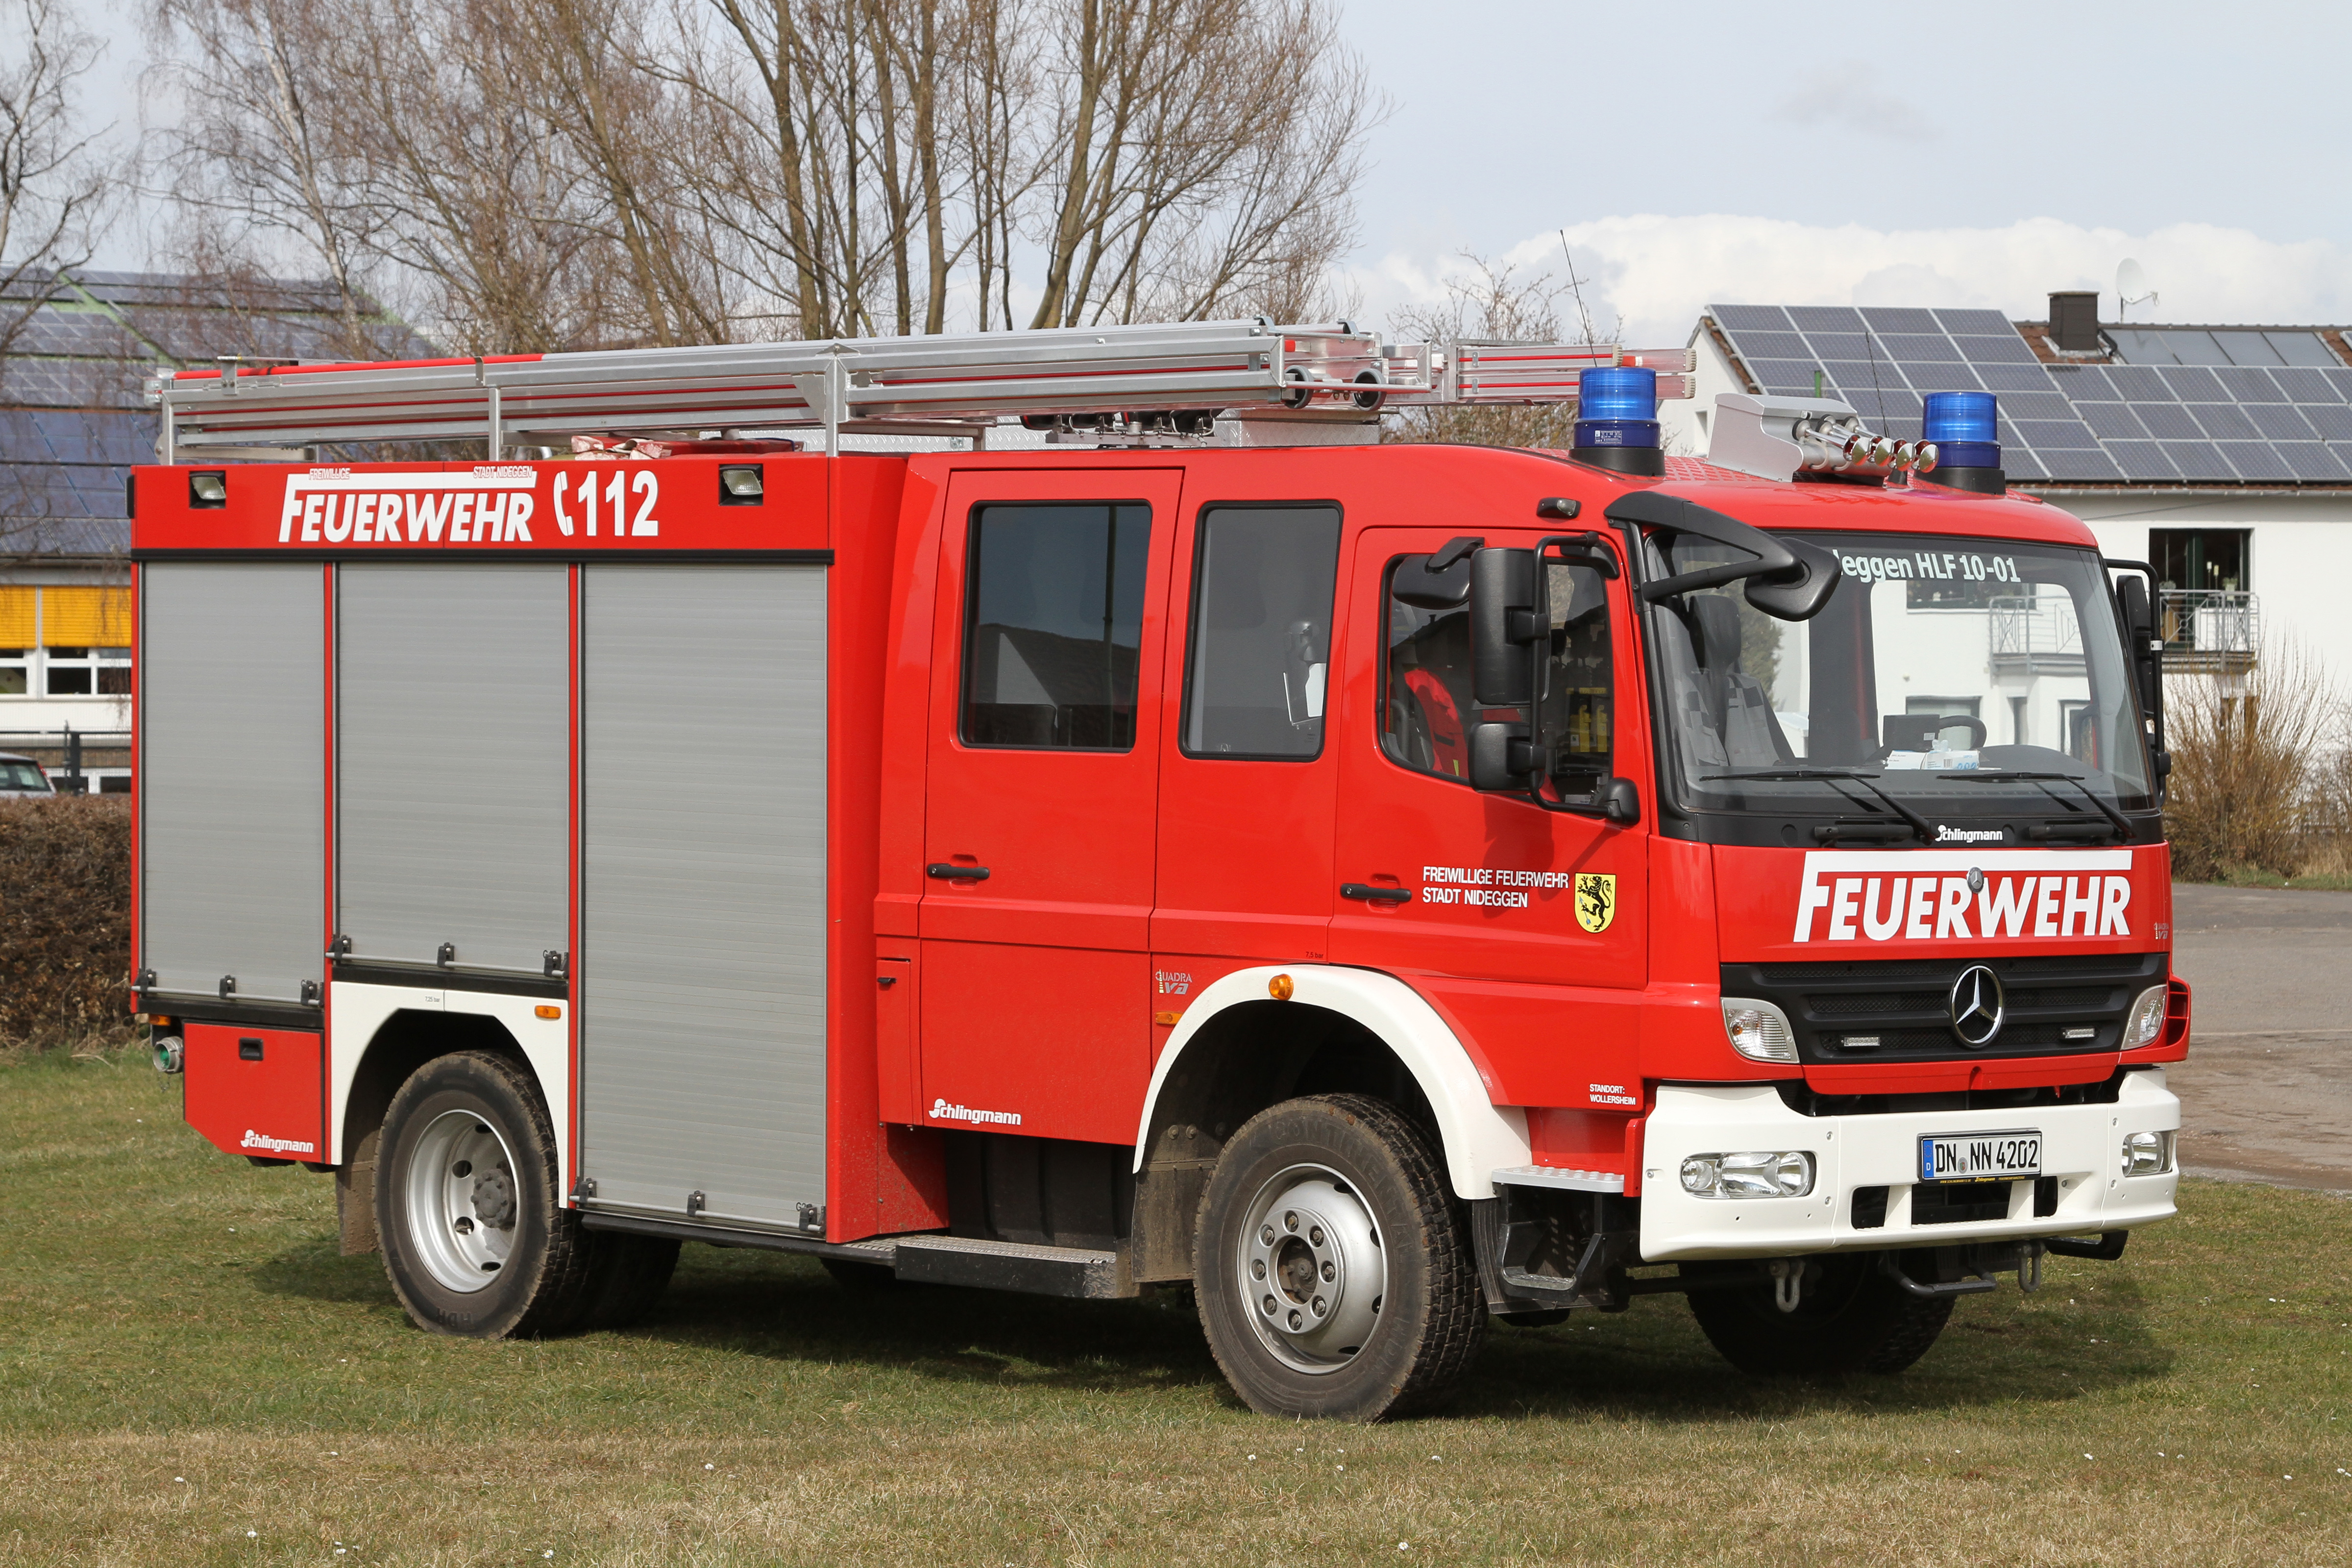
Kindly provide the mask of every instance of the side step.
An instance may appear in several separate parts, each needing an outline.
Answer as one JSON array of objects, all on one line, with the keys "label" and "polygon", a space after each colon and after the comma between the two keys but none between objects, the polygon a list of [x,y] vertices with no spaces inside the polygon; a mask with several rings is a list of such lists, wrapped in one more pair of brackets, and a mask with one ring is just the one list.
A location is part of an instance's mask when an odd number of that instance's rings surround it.
[{"label": "side step", "polygon": [[1091,1249],[923,1234],[870,1245],[892,1247],[897,1277],[909,1281],[1008,1290],[1078,1299],[1112,1299],[1138,1294],[1118,1253]]}]

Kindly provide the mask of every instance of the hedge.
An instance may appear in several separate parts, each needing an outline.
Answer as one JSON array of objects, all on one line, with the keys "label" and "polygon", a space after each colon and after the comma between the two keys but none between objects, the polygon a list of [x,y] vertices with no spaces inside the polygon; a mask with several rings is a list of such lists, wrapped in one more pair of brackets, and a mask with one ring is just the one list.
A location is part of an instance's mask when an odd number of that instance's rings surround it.
[{"label": "hedge", "polygon": [[0,1043],[47,1046],[125,1033],[132,1021],[128,1004],[131,815],[128,801],[119,796],[0,800]]}]

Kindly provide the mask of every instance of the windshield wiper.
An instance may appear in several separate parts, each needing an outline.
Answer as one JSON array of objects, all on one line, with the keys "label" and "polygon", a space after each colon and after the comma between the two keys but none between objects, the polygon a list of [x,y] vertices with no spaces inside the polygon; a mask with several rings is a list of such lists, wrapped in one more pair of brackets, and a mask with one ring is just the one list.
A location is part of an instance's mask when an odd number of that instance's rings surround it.
[{"label": "windshield wiper", "polygon": [[1875,781],[1876,773],[1850,767],[1794,768],[1739,770],[1704,775],[1707,778],[1768,782],[1814,780],[1823,782],[1848,781],[1860,784],[1897,815],[1916,832],[1923,842],[1935,842],[1935,830],[1927,820],[1881,787]]},{"label": "windshield wiper", "polygon": [[[2087,786],[2080,776],[2053,772],[2010,771],[1978,771],[1956,774],[1980,782],[2030,782],[2043,784],[2053,782],[2072,784],[2112,825],[2120,839],[2128,841],[2132,831],[2128,821]],[[2044,791],[2057,799],[2054,792]]]}]

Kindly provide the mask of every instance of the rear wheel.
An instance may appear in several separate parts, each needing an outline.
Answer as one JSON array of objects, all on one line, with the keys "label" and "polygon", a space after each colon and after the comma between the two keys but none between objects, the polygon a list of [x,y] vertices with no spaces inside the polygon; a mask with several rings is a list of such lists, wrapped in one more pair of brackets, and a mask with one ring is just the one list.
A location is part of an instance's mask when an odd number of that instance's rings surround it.
[{"label": "rear wheel", "polygon": [[[1686,1299],[1704,1333],[1724,1357],[1747,1373],[1832,1377],[1857,1372],[1887,1374],[1902,1372],[1921,1358],[1934,1343],[1952,1313],[1953,1298],[1915,1298],[1882,1272],[1876,1255],[1811,1259],[1796,1310],[1779,1311],[1772,1283],[1691,1291]],[[1683,1265],[1684,1276],[1696,1280],[1733,1268],[1747,1271],[1752,1265]]]},{"label": "rear wheel", "polygon": [[533,1082],[516,1064],[491,1052],[464,1052],[429,1061],[403,1085],[387,1109],[376,1165],[374,1204],[387,1275],[412,1321],[432,1331],[486,1338],[560,1331],[577,1319],[590,1279],[591,1237],[558,1199],[554,1131]]},{"label": "rear wheel", "polygon": [[1226,1145],[1203,1196],[1195,1243],[1194,1277],[1201,1317],[1212,1350],[1235,1393],[1262,1415],[1373,1421],[1431,1406],[1449,1394],[1474,1361],[1486,1325],[1465,1226],[1426,1137],[1390,1104],[1365,1096],[1335,1095],[1290,1100],[1253,1117]]}]

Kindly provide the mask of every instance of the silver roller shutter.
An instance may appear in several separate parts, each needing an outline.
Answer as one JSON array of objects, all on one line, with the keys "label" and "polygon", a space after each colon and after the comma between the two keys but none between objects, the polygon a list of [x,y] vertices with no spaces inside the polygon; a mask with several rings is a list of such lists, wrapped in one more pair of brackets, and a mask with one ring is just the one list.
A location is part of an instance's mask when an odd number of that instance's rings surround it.
[{"label": "silver roller shutter", "polygon": [[818,567],[587,566],[583,573],[583,1173],[595,1183],[593,1205],[684,1215],[695,1191],[709,1221],[795,1227],[825,1201],[826,710],[825,573]]},{"label": "silver roller shutter", "polygon": [[569,574],[564,565],[363,563],[341,568],[338,594],[337,927],[356,959],[432,964],[449,942],[457,967],[542,973],[544,953],[568,949],[570,678]]},{"label": "silver roller shutter", "polygon": [[168,563],[141,568],[142,646],[139,675],[142,961],[159,993],[217,996],[226,975],[242,999],[299,1003],[303,983],[322,978],[325,930],[324,588],[318,564]]}]

